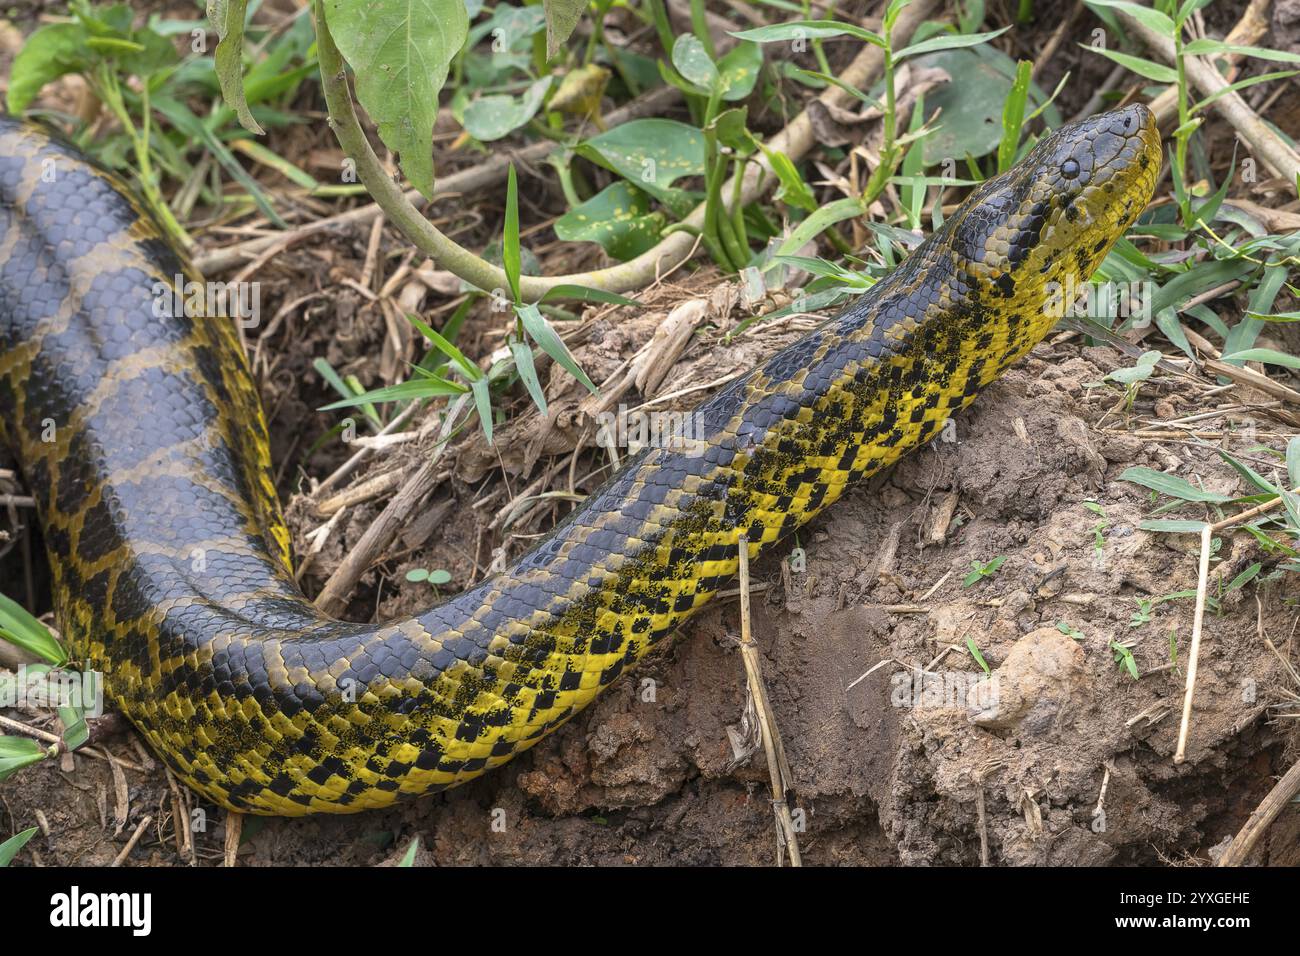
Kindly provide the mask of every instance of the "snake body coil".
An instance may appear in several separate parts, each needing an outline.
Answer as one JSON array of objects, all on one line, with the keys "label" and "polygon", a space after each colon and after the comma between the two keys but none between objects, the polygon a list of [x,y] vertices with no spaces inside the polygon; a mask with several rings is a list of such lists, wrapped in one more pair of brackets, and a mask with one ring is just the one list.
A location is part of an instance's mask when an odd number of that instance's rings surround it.
[{"label": "snake body coil", "polygon": [[855,481],[879,471],[928,438],[1052,328],[1051,283],[1082,283],[1149,200],[1161,158],[1150,111],[1133,105],[1050,134],[1013,170],[985,183],[895,271],[842,312],[700,406],[693,448],[645,450],[507,571],[418,616],[385,624],[344,623],[324,617],[295,587],[259,401],[232,321],[174,314],[171,291],[184,265],[113,179],[37,128],[0,117],[0,427],[36,498],[52,569],[56,619],[76,658],[105,675],[109,696],[182,780],[226,809],[267,814],[355,811],[457,785],[509,760],[563,723],[711,598],[737,571],[737,534],[748,535],[751,555],[809,521]]}]

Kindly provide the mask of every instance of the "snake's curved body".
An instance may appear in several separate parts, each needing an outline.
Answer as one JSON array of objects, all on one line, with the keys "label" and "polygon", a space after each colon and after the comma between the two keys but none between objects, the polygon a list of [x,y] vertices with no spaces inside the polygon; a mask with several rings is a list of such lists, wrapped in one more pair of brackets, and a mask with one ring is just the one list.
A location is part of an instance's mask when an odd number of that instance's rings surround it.
[{"label": "snake's curved body", "polygon": [[563,723],[717,593],[737,570],[737,535],[749,536],[751,555],[809,521],[848,487],[923,443],[1053,326],[1050,283],[1082,282],[1147,203],[1160,164],[1159,138],[1146,108],[1130,107],[1057,131],[1009,173],[986,183],[900,266],[843,312],[699,407],[694,445],[642,452],[511,569],[422,614],[386,624],[339,623],[320,614],[293,584],[286,531],[273,488],[264,420],[233,321],[176,314],[171,290],[184,265],[113,179],[34,127],[0,118],[0,426],[35,496],[50,557],[57,624],[79,660],[104,673],[110,697],[181,779],[225,808],[268,815],[356,811],[458,784],[508,760]]}]

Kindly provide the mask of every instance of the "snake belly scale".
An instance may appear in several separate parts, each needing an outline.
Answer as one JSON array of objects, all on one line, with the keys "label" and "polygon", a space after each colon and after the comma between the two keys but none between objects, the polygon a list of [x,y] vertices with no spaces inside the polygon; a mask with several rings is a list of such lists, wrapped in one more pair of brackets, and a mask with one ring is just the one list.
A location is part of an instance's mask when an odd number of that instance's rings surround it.
[{"label": "snake belly scale", "polygon": [[1149,110],[1131,105],[1047,135],[1012,171],[986,182],[896,269],[842,312],[699,406],[694,448],[650,448],[638,455],[510,569],[415,617],[381,624],[340,623],[318,612],[293,583],[289,542],[271,478],[266,426],[236,330],[231,320],[188,316],[167,305],[186,265],[115,179],[36,126],[0,117],[0,428],[35,498],[51,567],[55,620],[77,661],[104,674],[108,695],[182,781],[225,808],[266,815],[356,811],[457,785],[511,759],[570,718],[721,589],[737,570],[738,534],[748,535],[751,556],[809,521],[857,480],[873,475],[925,441],[1051,329],[1050,287],[1084,282],[1149,200],[1160,165],[1160,142]]}]

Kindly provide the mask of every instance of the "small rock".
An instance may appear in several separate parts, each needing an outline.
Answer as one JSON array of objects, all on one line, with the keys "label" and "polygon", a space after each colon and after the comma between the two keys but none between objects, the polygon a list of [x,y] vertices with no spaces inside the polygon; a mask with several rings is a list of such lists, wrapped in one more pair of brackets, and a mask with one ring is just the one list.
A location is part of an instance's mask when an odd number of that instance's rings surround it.
[{"label": "small rock", "polygon": [[1070,699],[1078,696],[1086,674],[1083,651],[1077,642],[1054,628],[1040,628],[1018,640],[989,680],[980,683],[968,693],[967,706],[969,719],[974,725],[987,729],[1005,730],[1020,725],[1026,732],[1039,733],[1050,730]]}]

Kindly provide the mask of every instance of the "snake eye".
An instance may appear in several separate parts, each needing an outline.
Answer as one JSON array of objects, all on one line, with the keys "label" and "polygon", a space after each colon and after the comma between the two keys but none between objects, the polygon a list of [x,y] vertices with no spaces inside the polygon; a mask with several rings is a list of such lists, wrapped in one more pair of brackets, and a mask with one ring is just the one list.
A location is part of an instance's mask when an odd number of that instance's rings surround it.
[{"label": "snake eye", "polygon": [[1080,169],[1078,162],[1072,159],[1066,159],[1061,166],[1061,174],[1068,179],[1074,179],[1079,175]]}]

